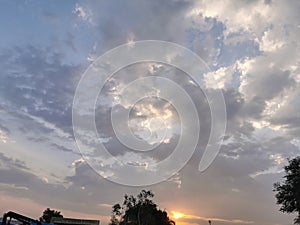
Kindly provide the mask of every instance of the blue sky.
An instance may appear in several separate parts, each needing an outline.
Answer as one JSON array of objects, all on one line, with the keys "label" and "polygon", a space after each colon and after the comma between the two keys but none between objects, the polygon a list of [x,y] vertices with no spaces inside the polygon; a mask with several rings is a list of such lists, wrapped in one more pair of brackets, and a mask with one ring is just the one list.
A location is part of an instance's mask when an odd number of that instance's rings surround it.
[{"label": "blue sky", "polygon": [[[144,187],[130,187],[111,182],[110,178],[119,175],[129,179],[128,171],[116,164],[113,158],[132,166],[137,174],[136,180],[145,178],[143,170],[152,173],[158,170],[152,165],[170,156],[180,139],[182,121],[191,122],[195,118],[183,119],[190,111],[180,115],[170,100],[160,99],[164,92],[181,107],[188,104],[176,95],[180,92],[167,88],[159,90],[164,85],[150,82],[136,86],[126,95],[121,91],[136,79],[159,76],[167,78],[181,86],[194,102],[201,126],[198,143],[190,160],[175,175],[161,183],[147,187],[154,191],[158,205],[169,212],[176,211],[186,215],[176,222],[182,224],[206,224],[209,218],[219,225],[234,224],[257,224],[261,225],[292,224],[292,217],[279,212],[272,190],[274,182],[281,180],[286,159],[300,154],[300,110],[299,106],[300,74],[299,38],[300,34],[299,1],[196,1],[191,0],[147,1],[4,1],[0,3],[0,25],[1,29],[0,58],[0,213],[12,209],[37,218],[46,207],[58,209],[65,215],[89,218],[99,218],[106,224],[111,210],[111,205],[119,201],[125,193],[137,193]],[[179,68],[156,62],[146,62],[133,64],[119,70],[108,80],[97,98],[95,124],[100,135],[96,138],[90,135],[84,112],[81,116],[82,136],[86,149],[78,149],[73,131],[72,110],[76,87],[91,63],[109,50],[123,44],[128,46],[129,52],[137,46],[134,41],[157,40],[176,43],[196,53],[210,69],[201,72],[194,80],[202,80],[202,90]],[[209,140],[212,123],[209,105],[204,93],[223,93],[226,112],[226,129],[219,153],[209,168],[202,173],[197,168]],[[130,112],[128,125],[134,135],[151,145],[160,145],[149,153],[133,151],[119,140],[111,123],[111,110],[115,109],[117,113],[127,110],[130,98],[151,92],[152,98],[139,100]],[[103,144],[113,157],[105,157],[97,152],[96,143]],[[99,156],[101,162],[99,168],[91,168],[89,164]],[[167,59],[176,60],[175,52],[167,52]],[[98,85],[96,76],[85,85]],[[82,97],[88,98],[92,90],[84,86],[86,91]],[[187,148],[180,150],[182,158],[187,154]],[[112,67],[116,62],[108,61],[107,65]],[[173,158],[171,164],[176,165],[178,159]],[[167,173],[171,167],[166,167],[162,174]],[[185,138],[192,137],[191,133],[185,133]],[[90,104],[90,98],[82,103]],[[181,60],[189,65],[190,60]]]}]

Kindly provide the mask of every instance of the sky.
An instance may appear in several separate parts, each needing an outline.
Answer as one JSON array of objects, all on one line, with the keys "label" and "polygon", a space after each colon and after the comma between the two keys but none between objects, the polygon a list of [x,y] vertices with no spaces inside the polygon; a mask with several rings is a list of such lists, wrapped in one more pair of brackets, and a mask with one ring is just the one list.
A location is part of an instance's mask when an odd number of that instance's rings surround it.
[{"label": "sky", "polygon": [[[243,224],[268,225],[285,225],[293,223],[293,216],[281,213],[274,197],[273,183],[282,180],[287,159],[300,155],[300,55],[299,51],[300,23],[300,2],[296,0],[285,1],[175,0],[163,0],[63,1],[1,0],[0,5],[0,168],[0,214],[12,210],[38,219],[47,206],[60,211],[65,217],[100,219],[102,224],[108,223],[112,205],[122,201],[124,194],[137,194],[143,189],[151,189],[155,194],[154,201],[180,225],[205,225],[209,219],[215,225]],[[174,212],[181,213],[181,218],[175,219]]]}]

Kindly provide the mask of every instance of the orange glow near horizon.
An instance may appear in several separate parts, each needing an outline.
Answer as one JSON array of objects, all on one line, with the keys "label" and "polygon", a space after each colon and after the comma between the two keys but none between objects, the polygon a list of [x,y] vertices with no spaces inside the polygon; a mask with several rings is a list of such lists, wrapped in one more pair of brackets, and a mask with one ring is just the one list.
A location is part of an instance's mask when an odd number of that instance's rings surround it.
[{"label": "orange glow near horizon", "polygon": [[172,213],[172,217],[175,219],[179,219],[184,217],[184,214],[179,212],[173,211]]}]

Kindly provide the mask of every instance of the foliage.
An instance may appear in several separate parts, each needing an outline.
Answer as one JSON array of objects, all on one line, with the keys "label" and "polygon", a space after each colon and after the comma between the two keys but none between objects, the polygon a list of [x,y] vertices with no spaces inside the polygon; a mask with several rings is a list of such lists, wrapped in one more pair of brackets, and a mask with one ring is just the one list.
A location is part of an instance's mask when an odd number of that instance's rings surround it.
[{"label": "foliage", "polygon": [[175,225],[175,222],[169,219],[166,211],[163,211],[157,208],[157,206],[152,200],[154,194],[150,191],[142,190],[137,196],[137,197],[125,195],[124,200],[122,205],[116,203],[112,208],[112,213],[110,225],[166,225]]},{"label": "foliage", "polygon": [[298,217],[294,220],[295,224],[300,224],[300,156],[299,156],[291,160],[288,160],[289,164],[288,165],[284,167],[285,171],[285,174],[283,183],[278,182],[274,184],[274,191],[276,191],[277,204],[281,205],[280,211],[288,213],[298,213]]},{"label": "foliage", "polygon": [[54,217],[63,217],[63,214],[62,216],[60,211],[52,210],[49,208],[48,208],[45,210],[44,211],[42,215],[39,219],[40,221],[45,223],[49,223],[51,222],[51,218]]}]

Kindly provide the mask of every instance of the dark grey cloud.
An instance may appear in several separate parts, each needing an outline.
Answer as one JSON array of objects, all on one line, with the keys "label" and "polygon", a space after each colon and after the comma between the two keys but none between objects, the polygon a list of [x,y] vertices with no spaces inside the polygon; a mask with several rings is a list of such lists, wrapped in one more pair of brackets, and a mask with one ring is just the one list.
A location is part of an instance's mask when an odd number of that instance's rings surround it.
[{"label": "dark grey cloud", "polygon": [[22,169],[25,170],[30,170],[30,168],[25,165],[27,164],[23,161],[17,158],[18,159],[15,159],[5,156],[5,154],[1,152],[0,153],[0,167],[16,168],[22,170]]},{"label": "dark grey cloud", "polygon": [[[48,183],[46,179],[42,177],[38,177],[24,166],[23,165],[24,163],[17,160],[13,160],[1,154],[0,156],[2,161],[10,167],[6,168],[1,165],[0,174],[1,179],[0,183],[2,192],[12,196],[28,198],[43,205],[56,208],[60,208],[88,213],[99,214],[99,208],[98,204],[102,203],[112,204],[110,194],[111,192],[118,193],[119,188],[116,184],[114,189],[111,188],[111,183],[99,178],[90,168],[88,165],[77,165],[77,167],[74,176],[66,179],[66,182],[71,182],[71,185],[63,184],[58,184]],[[101,213],[105,216],[109,215],[111,209],[106,207],[101,209]]]},{"label": "dark grey cloud", "polygon": [[[66,146],[59,145],[55,143],[52,143],[51,146],[55,148],[53,149],[58,149],[65,152],[70,152],[74,153],[74,150],[73,150],[69,148],[64,147]],[[79,154],[78,152],[77,154]]]},{"label": "dark grey cloud", "polygon": [[[271,99],[279,94],[286,88],[288,88],[294,85],[294,81],[292,77],[290,76],[290,72],[288,71],[284,71],[276,70],[274,71],[254,71],[254,76],[257,76],[255,80],[250,80],[247,86],[246,92],[250,92],[248,93],[253,96],[253,99],[258,98],[262,99],[263,100],[267,100]],[[263,74],[256,75],[255,73],[261,73]],[[250,72],[249,77],[253,76]]]},{"label": "dark grey cloud", "polygon": [[[9,128],[8,128],[0,123],[0,130],[4,131],[5,133],[10,134],[10,132]],[[0,121],[2,122],[1,119]]]},{"label": "dark grey cloud", "polygon": [[[209,105],[203,92],[200,87],[190,82],[192,81],[190,77],[178,69],[163,64],[150,62],[148,63],[140,63],[129,66],[119,71],[109,80],[101,91],[98,100],[98,104],[96,111],[96,123],[98,131],[101,137],[110,139],[106,142],[104,144],[111,153],[113,155],[124,154],[131,150],[119,142],[115,136],[115,132],[113,129],[111,122],[111,113],[110,108],[114,103],[114,96],[118,96],[120,91],[128,85],[132,81],[139,78],[149,76],[163,76],[172,80],[181,86],[191,98],[194,102],[199,115],[201,130],[199,146],[205,146],[208,140],[211,127],[211,122]],[[169,143],[163,143],[148,155],[161,159],[172,152],[178,141],[178,135],[174,135]],[[152,99],[151,105],[161,113],[163,113],[163,108],[168,105],[168,101],[156,99]],[[150,118],[153,116],[150,111],[143,114],[144,115],[137,114],[137,108],[133,108],[130,115],[130,119]],[[146,98],[136,105],[146,108],[149,107],[150,100]],[[179,115],[175,115],[176,118],[173,124],[177,123],[180,127]],[[134,95],[141,95],[143,91],[141,88],[141,93],[137,91],[132,93]],[[177,114],[176,109],[170,106],[170,110],[175,114]],[[117,104],[118,110],[124,110],[123,106]],[[202,154],[203,149],[198,148],[198,151]],[[176,101],[176,92],[174,92],[174,101]],[[152,73],[149,72],[149,68],[152,68]],[[106,99],[104,105],[103,102],[103,98]]]}]

